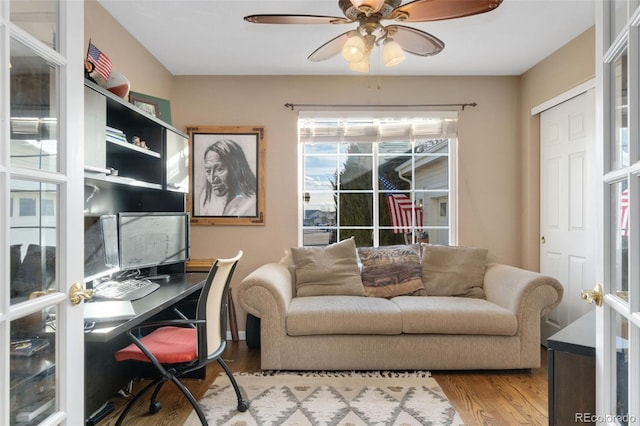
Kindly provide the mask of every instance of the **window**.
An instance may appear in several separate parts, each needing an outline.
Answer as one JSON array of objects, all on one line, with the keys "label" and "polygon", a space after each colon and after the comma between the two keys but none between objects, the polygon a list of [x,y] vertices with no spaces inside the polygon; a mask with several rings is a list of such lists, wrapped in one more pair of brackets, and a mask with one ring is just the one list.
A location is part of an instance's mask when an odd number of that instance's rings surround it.
[{"label": "window", "polygon": [[453,156],[455,155],[457,116],[456,112],[439,112],[376,114],[362,119],[363,115],[309,112],[300,114],[298,123],[300,147],[301,207],[300,244],[306,246],[323,245],[354,236],[358,246],[377,246],[421,242],[444,244],[454,243],[451,231],[452,214],[455,210],[451,190]]}]

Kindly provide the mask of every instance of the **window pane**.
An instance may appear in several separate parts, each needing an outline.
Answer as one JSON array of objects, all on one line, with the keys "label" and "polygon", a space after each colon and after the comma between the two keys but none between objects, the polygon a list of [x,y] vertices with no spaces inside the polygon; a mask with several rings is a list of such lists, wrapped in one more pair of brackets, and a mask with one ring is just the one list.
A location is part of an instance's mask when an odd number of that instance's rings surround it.
[{"label": "window pane", "polygon": [[612,185],[611,190],[611,217],[612,221],[611,226],[611,257],[610,261],[611,265],[611,283],[614,290],[619,293],[628,291],[628,248],[629,228],[628,229],[629,218],[628,182],[624,181]]},{"label": "window pane", "polygon": [[38,424],[57,409],[56,396],[56,373],[55,369],[56,349],[56,312],[54,307],[50,307],[11,322],[10,392],[10,425],[25,425]]},{"label": "window pane", "polygon": [[626,51],[612,64],[614,75],[614,90],[612,102],[615,102],[612,109],[613,117],[613,135],[611,135],[611,171],[619,168],[629,166],[628,133],[628,92],[627,65],[627,55]]},{"label": "window pane", "polygon": [[372,229],[357,229],[341,228],[339,231],[339,236],[338,241],[354,237],[355,242],[357,247],[369,247],[373,245],[373,234]]},{"label": "window pane", "polygon": [[440,154],[445,155],[449,153],[449,139],[428,139],[416,141],[414,151],[415,153],[430,154],[436,153]]},{"label": "window pane", "polygon": [[58,171],[58,159],[57,155],[58,141],[58,89],[57,70],[34,52],[19,42],[11,39],[10,96],[11,165],[16,166],[53,171]]},{"label": "window pane", "polygon": [[10,5],[10,18],[13,23],[56,51],[58,49],[56,35],[58,32],[58,10],[59,2],[56,0],[11,0]]},{"label": "window pane", "polygon": [[369,156],[350,155],[341,157],[342,168],[340,172],[339,181],[341,190],[373,190],[372,177],[373,159]]},{"label": "window pane", "polygon": [[347,226],[373,226],[373,193],[348,193],[342,192],[339,196],[339,220],[338,225],[342,227]]},{"label": "window pane", "polygon": [[11,203],[13,209],[18,209],[12,213],[10,224],[10,272],[11,304],[23,301],[36,291],[45,291],[51,288],[57,288],[56,273],[56,260],[57,256],[56,241],[57,189],[54,185],[22,180],[11,180],[11,199],[20,201]]},{"label": "window pane", "polygon": [[611,16],[611,27],[610,42],[612,42],[616,39],[617,35],[621,32],[628,20],[628,6],[629,0],[613,0],[608,4],[612,11]]},{"label": "window pane", "polygon": [[303,246],[322,246],[336,242],[335,237],[335,230],[325,229],[305,229],[303,232]]},{"label": "window pane", "polygon": [[336,183],[337,163],[337,156],[306,156],[304,160],[304,191],[323,190],[333,190]]},{"label": "window pane", "polygon": [[357,143],[351,142],[353,143],[345,143],[339,144],[340,153],[351,153],[368,154],[372,154],[372,143]]}]

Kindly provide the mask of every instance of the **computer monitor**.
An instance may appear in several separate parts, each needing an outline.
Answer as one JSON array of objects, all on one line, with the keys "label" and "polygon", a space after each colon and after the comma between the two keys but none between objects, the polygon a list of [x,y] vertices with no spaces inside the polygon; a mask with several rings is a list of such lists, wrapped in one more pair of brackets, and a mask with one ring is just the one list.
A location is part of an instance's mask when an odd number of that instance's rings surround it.
[{"label": "computer monitor", "polygon": [[105,277],[119,271],[118,230],[117,217],[114,215],[89,215],[84,217],[84,282],[88,282]]},{"label": "computer monitor", "polygon": [[157,266],[173,264],[186,261],[189,257],[189,217],[187,213],[179,212],[120,212],[118,216],[118,228],[120,263],[121,270],[128,270],[146,268],[150,268],[154,271]]}]

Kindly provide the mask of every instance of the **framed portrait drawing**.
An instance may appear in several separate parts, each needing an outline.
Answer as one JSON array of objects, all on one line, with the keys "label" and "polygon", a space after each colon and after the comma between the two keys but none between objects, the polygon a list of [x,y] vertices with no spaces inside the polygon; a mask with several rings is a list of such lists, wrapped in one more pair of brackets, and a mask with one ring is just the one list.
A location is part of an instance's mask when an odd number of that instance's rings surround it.
[{"label": "framed portrait drawing", "polygon": [[264,207],[265,126],[193,126],[187,128],[190,142],[190,182],[187,200],[187,207],[191,215],[191,224],[222,225],[265,225]]}]

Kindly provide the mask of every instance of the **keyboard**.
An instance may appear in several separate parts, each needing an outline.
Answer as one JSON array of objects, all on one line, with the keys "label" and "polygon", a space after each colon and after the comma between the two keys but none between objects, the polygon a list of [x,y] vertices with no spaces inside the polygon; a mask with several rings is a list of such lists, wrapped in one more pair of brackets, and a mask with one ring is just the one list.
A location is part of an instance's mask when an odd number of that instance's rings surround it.
[{"label": "keyboard", "polygon": [[122,300],[127,300],[131,301],[139,299],[146,296],[159,288],[160,284],[152,282],[146,279],[126,279],[119,281],[106,281],[99,284],[93,291],[93,297],[99,299]]}]

